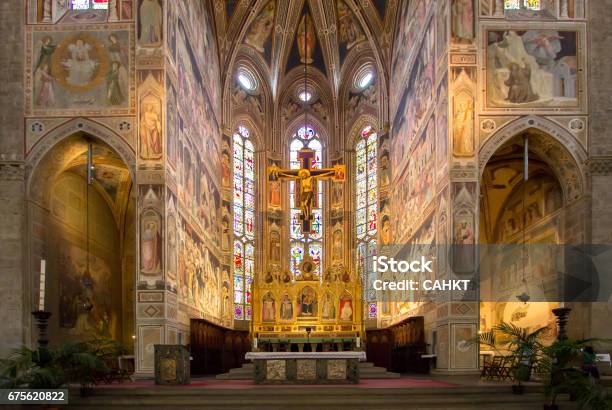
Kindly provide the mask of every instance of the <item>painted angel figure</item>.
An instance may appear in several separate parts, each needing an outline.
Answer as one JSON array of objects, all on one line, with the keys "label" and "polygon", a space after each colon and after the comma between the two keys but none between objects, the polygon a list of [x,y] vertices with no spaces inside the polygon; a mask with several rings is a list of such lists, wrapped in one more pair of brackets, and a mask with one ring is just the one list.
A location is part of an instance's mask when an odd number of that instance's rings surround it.
[{"label": "painted angel figure", "polygon": [[127,47],[121,44],[118,38],[115,34],[110,34],[108,38],[109,43],[106,47],[108,51],[111,62],[118,62],[124,67],[128,67],[128,55],[129,51]]},{"label": "painted angel figure", "polygon": [[539,64],[544,65],[550,65],[557,57],[557,55],[562,49],[561,41],[564,37],[560,35],[557,31],[539,31],[533,30],[531,31],[527,31],[522,37],[525,49],[530,55],[534,56]]}]

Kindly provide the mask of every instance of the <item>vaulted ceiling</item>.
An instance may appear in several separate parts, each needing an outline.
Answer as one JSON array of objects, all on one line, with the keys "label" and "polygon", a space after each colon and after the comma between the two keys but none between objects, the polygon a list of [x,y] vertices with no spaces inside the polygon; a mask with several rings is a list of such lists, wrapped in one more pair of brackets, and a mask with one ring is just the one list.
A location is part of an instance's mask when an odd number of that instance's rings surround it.
[{"label": "vaulted ceiling", "polygon": [[341,85],[343,64],[351,51],[358,43],[365,42],[376,57],[377,63],[386,69],[397,5],[397,0],[231,0],[225,1],[215,0],[216,22],[220,48],[221,65],[226,73],[234,67],[233,63],[240,53],[249,50],[258,54],[256,58],[265,66],[270,87],[275,94],[291,69],[301,65],[300,52],[297,39],[304,29],[304,20],[306,20],[306,31],[315,35],[314,39],[308,38],[307,43],[311,49],[311,64],[324,74],[333,90],[337,91]]}]

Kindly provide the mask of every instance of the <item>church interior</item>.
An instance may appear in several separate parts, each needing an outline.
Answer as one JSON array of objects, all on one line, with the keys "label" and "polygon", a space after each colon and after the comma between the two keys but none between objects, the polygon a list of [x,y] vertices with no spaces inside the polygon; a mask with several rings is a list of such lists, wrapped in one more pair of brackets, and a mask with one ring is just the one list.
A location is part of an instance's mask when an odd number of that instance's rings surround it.
[{"label": "church interior", "polygon": [[[493,349],[482,338],[505,327],[541,331],[542,347],[558,340],[591,340],[596,353],[610,360],[612,299],[612,134],[610,130],[612,3],[596,0],[8,0],[0,4],[1,51],[0,200],[0,320],[3,324],[0,358],[19,347],[60,346],[65,342],[104,338],[121,344],[134,380],[170,380],[187,366],[187,374],[225,380],[235,375],[280,383],[296,371],[298,383],[305,380],[375,374],[356,360],[365,360],[389,378],[412,373],[437,375],[449,382],[480,373]],[[434,271],[411,274],[376,271],[376,260],[382,256],[432,260]],[[421,289],[381,290],[380,283],[405,279],[426,283],[463,280],[471,286],[428,294]],[[187,355],[186,365],[169,364],[167,354]]]}]

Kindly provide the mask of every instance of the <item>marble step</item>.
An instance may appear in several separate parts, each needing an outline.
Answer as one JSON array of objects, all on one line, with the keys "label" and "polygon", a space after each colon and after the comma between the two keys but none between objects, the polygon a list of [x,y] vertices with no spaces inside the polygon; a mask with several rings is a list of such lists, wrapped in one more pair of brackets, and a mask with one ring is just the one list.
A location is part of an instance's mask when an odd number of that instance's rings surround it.
[{"label": "marble step", "polygon": [[[340,387],[328,389],[315,387],[298,389],[278,388],[215,390],[193,389],[156,389],[152,388],[134,389],[113,389],[114,391],[96,392],[95,396],[80,398],[75,395],[71,396],[71,409],[85,410],[92,409],[111,409],[154,410],[171,408],[190,409],[267,409],[288,408],[300,410],[317,408],[324,409],[450,409],[526,409],[541,409],[544,398],[542,393],[529,391],[525,395],[518,396],[510,394],[508,385],[501,388],[450,388],[416,389],[371,389]],[[562,396],[561,409],[566,410],[577,408]]]},{"label": "marble step", "polygon": [[[360,378],[367,379],[391,379],[400,377],[400,373],[388,372],[385,368],[373,366],[375,365],[370,362],[361,362],[359,364]],[[220,380],[249,380],[253,378],[254,366],[252,363],[246,363],[241,367],[232,369],[227,373],[217,375],[216,378]]]}]

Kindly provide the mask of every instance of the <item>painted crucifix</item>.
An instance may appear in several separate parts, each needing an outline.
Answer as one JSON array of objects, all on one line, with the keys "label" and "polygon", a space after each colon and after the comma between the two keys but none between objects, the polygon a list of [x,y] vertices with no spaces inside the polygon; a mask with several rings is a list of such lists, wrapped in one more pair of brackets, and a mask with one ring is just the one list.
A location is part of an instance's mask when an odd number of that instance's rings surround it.
[{"label": "painted crucifix", "polygon": [[315,169],[311,166],[316,163],[316,154],[312,149],[306,148],[302,148],[297,155],[301,168],[297,169],[282,169],[276,166],[272,166],[268,167],[269,180],[274,181],[281,179],[295,180],[296,184],[295,195],[295,202],[300,205],[301,213],[300,218],[302,222],[302,233],[307,236],[311,231],[311,222],[313,218],[312,209],[318,206],[317,201],[317,188],[319,180],[330,179],[334,182],[344,182],[346,177],[346,169],[345,165],[336,165],[332,168]]}]

